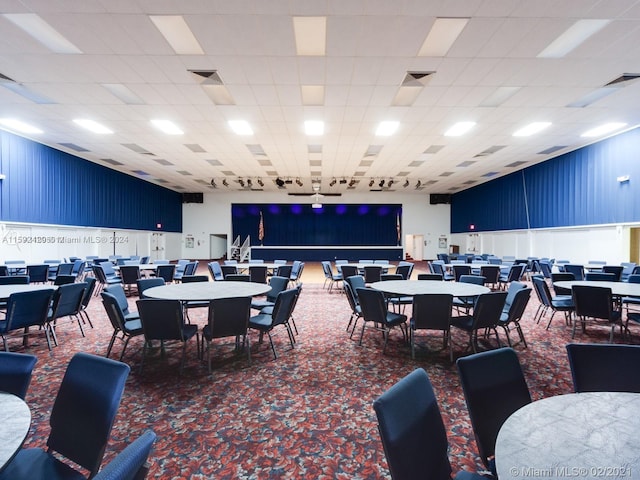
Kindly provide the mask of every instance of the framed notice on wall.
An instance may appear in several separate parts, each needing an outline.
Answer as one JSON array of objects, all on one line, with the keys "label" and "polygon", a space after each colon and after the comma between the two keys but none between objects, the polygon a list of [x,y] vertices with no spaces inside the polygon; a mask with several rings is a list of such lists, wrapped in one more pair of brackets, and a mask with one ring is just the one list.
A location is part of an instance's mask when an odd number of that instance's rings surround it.
[{"label": "framed notice on wall", "polygon": [[447,247],[447,238],[445,237],[440,237],[438,240],[438,248],[442,249],[446,249]]}]

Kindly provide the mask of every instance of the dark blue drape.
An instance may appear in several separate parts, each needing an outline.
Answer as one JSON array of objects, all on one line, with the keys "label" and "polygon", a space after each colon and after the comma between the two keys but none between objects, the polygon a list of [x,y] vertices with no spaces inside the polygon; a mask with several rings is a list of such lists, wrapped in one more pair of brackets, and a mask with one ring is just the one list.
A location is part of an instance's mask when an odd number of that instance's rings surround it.
[{"label": "dark blue drape", "polygon": [[[635,129],[560,156],[509,175],[453,195],[451,207],[452,233],[470,232],[469,225],[475,225],[475,231],[489,231],[534,228],[543,228],[636,222],[640,221],[640,162],[637,157],[640,146],[640,129]],[[628,175],[631,180],[620,183],[616,178]]]},{"label": "dark blue drape", "polygon": [[240,236],[242,240],[249,236],[253,245],[259,244],[258,234],[261,211],[263,217],[264,233],[263,245],[274,246],[393,246],[398,245],[398,222],[401,222],[401,204],[324,204],[321,209],[314,209],[308,204],[232,204],[232,223],[233,237]]},{"label": "dark blue drape", "polygon": [[6,132],[0,132],[0,171],[7,176],[0,183],[0,220],[7,222],[16,222],[113,228],[175,232],[182,232],[182,205],[181,194],[54,149]]}]

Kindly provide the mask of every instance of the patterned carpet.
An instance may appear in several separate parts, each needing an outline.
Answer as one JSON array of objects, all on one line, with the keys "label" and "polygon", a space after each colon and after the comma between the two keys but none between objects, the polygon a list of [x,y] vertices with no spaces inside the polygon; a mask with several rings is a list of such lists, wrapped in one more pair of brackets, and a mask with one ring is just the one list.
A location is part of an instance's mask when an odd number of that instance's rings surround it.
[{"label": "patterned carpet", "polygon": [[[426,369],[436,390],[451,443],[450,457],[454,469],[482,470],[455,367],[444,352],[432,353],[421,351],[413,361],[399,331],[392,332],[386,354],[382,354],[382,335],[366,330],[362,347],[344,331],[350,314],[347,299],[338,291],[328,293],[320,283],[306,282],[294,315],[299,332],[294,350],[290,348],[284,327],[274,331],[278,360],[274,360],[267,342],[258,345],[258,334],[251,335],[253,365],[249,366],[245,355],[235,355],[231,344],[216,346],[213,375],[208,375],[206,365],[197,359],[195,344],[190,345],[184,374],[179,376],[180,350],[169,349],[165,358],[153,357],[146,361],[142,375],[138,371],[142,342],[140,337],[131,341],[124,359],[132,368],[104,462],[149,427],[158,433],[149,478],[178,479],[278,479],[282,478],[329,479],[370,479],[389,478],[371,402],[396,381],[419,366]],[[59,346],[49,353],[43,339],[35,337],[27,351],[39,356],[27,400],[34,418],[25,446],[44,446],[49,431],[48,420],[52,403],[68,360],[77,350],[104,355],[112,330],[99,298],[94,298],[89,306],[94,325],[83,339],[76,324],[70,322],[58,327]],[[561,314],[556,315],[549,331],[531,321],[539,303],[533,294],[522,324],[530,347],[516,346],[533,399],[571,392],[572,387],[564,346],[572,339]],[[605,328],[590,328],[586,334],[580,333],[575,341],[607,342],[608,334]],[[463,355],[467,336],[461,331],[453,332],[456,356]],[[206,310],[201,309],[191,316],[200,325],[206,321]],[[24,351],[17,340],[11,342],[12,351]],[[120,354],[122,343],[115,344],[113,358]],[[435,349],[441,344],[439,335],[431,343]]]}]

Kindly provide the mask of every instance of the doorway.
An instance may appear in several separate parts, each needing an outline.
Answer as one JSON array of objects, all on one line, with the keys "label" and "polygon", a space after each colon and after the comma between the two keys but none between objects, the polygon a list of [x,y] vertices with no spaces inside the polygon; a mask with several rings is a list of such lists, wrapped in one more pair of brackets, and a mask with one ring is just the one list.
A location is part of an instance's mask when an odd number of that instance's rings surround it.
[{"label": "doorway", "polygon": [[630,244],[629,261],[638,264],[640,263],[640,228],[630,228]]},{"label": "doorway", "polygon": [[407,234],[405,237],[405,244],[406,252],[413,260],[418,261],[422,261],[424,258],[424,235]]},{"label": "doorway", "polygon": [[227,250],[227,234],[210,234],[210,250],[209,259],[216,260],[226,258]]}]

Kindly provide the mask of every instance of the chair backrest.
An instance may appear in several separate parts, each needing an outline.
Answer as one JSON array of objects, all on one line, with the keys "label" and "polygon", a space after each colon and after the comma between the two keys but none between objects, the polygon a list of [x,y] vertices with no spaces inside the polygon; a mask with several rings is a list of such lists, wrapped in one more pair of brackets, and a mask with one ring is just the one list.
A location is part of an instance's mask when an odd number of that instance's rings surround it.
[{"label": "chair backrest", "polygon": [[480,275],[486,278],[486,283],[491,284],[497,284],[499,280],[500,272],[500,267],[496,265],[482,265],[480,269]]},{"label": "chair backrest", "polygon": [[112,326],[116,331],[124,331],[124,327],[125,321],[124,313],[121,308],[119,304],[118,299],[112,294],[103,290],[101,294],[103,305]]},{"label": "chair backrest", "polygon": [[605,273],[611,273],[615,275],[615,281],[621,281],[623,272],[625,267],[621,265],[620,266],[612,265],[606,265],[602,267],[602,272]]},{"label": "chair backrest", "polygon": [[572,296],[575,307],[575,314],[579,316],[603,319],[608,320],[612,318],[613,308],[612,290],[610,288],[579,285],[572,286]]},{"label": "chair backrest", "polygon": [[504,307],[507,294],[506,292],[490,292],[478,296],[473,311],[473,328],[474,330],[492,327],[497,325],[502,313]]},{"label": "chair backrest", "polygon": [[72,283],[74,283],[76,279],[76,276],[71,274],[60,274],[55,277],[54,281],[54,285],[57,286],[64,285]]},{"label": "chair backrest", "polygon": [[229,274],[225,276],[225,280],[228,281],[240,281],[249,282],[251,277],[247,274]]},{"label": "chair backrest", "polygon": [[141,480],[146,477],[147,471],[146,463],[156,439],[156,434],[151,430],[147,430],[135,440],[127,446],[119,453],[106,465],[100,471],[93,479],[96,480]]},{"label": "chair backrest", "polygon": [[257,283],[267,283],[267,266],[250,266],[249,271],[250,281]]},{"label": "chair backrest", "polygon": [[99,265],[94,265],[92,268],[93,273],[98,282],[102,285],[106,285],[106,276],[104,272],[102,267]]},{"label": "chair backrest", "polygon": [[214,281],[217,281],[224,280],[224,276],[220,265],[218,261],[212,261],[207,264],[208,269],[211,276]]},{"label": "chair backrest", "polygon": [[566,346],[575,392],[595,392],[599,391],[640,393],[640,371],[637,367],[640,363],[640,345],[606,344],[575,344],[571,343]]},{"label": "chair backrest", "polygon": [[41,264],[37,265],[28,265],[26,268],[26,274],[30,277],[30,283],[43,283],[48,281],[49,265],[45,264]]},{"label": "chair backrest", "polygon": [[226,280],[228,275],[233,275],[238,274],[238,271],[236,265],[228,265],[226,264],[221,266],[221,269],[225,280]]},{"label": "chair backrest", "polygon": [[251,302],[251,297],[235,297],[229,298],[214,299],[209,303],[208,320],[209,330],[212,338],[218,338],[242,335],[246,335],[250,316]]},{"label": "chair backrest", "polygon": [[206,282],[210,281],[208,275],[184,275],[182,278],[182,283]]},{"label": "chair backrest", "polygon": [[416,479],[420,478],[449,479],[452,471],[448,456],[448,443],[446,431],[432,385],[426,372],[420,368],[407,375],[377,398],[372,405],[377,417],[379,431],[392,479]]},{"label": "chair backrest", "polygon": [[122,279],[122,283],[128,285],[132,284],[136,284],[138,279],[140,278],[140,269],[138,265],[124,265],[119,267],[120,269],[120,275]]},{"label": "chair backrest", "polygon": [[0,285],[7,285],[26,284],[30,284],[30,279],[28,275],[12,275],[8,276],[0,276]]},{"label": "chair backrest", "polygon": [[9,274],[8,267],[5,265],[0,265],[0,276],[8,276]]},{"label": "chair backrest", "polygon": [[545,278],[551,278],[552,269],[551,264],[547,261],[542,261],[542,260],[538,262],[539,268],[541,272]]},{"label": "chair backrest", "polygon": [[105,262],[100,262],[100,266],[101,266],[104,273],[107,277],[116,275],[116,272],[114,268],[113,269],[113,264],[109,261],[103,261]]},{"label": "chair backrest", "polygon": [[454,274],[455,281],[460,281],[460,277],[463,275],[471,275],[471,266],[467,264],[456,264],[452,266],[452,267]]},{"label": "chair backrest", "polygon": [[618,281],[616,273],[594,272],[585,272],[585,280],[590,281],[605,281],[614,282]]},{"label": "chair backrest", "polygon": [[140,299],[136,303],[141,322],[145,340],[179,340],[184,341],[183,330],[184,321],[182,303],[177,300],[151,299]]},{"label": "chair backrest", "polygon": [[87,286],[85,290],[81,305],[83,309],[87,307],[92,297],[96,287],[97,280],[93,277],[88,276],[83,280]]},{"label": "chair backrest", "polygon": [[531,278],[536,292],[538,296],[539,300],[544,306],[549,307],[551,306],[551,294],[548,286],[546,282],[543,277],[536,277]]},{"label": "chair backrest", "polygon": [[510,415],[523,406],[531,402],[530,395],[517,354],[513,349],[504,347],[459,358],[456,363],[480,457],[489,469],[489,459],[495,454],[495,442],[500,428]]},{"label": "chair backrest", "polygon": [[342,272],[343,278],[345,278],[353,276],[358,276],[359,272],[357,267],[353,265],[343,265],[340,267]]},{"label": "chair backrest", "polygon": [[297,288],[294,288],[282,291],[277,295],[275,304],[273,308],[272,319],[272,327],[277,325],[287,323],[292,314],[296,303],[296,298],[301,291]]},{"label": "chair backrest", "polygon": [[519,321],[522,317],[526,309],[526,307],[529,301],[532,289],[530,288],[522,288],[517,290],[511,303],[507,306],[505,301],[505,309],[507,309],[507,322],[514,322]]},{"label": "chair backrest", "polygon": [[387,314],[387,305],[383,292],[369,288],[358,288],[356,292],[362,312],[362,316],[365,321],[378,323],[383,325],[386,324]]},{"label": "chair backrest", "polygon": [[402,275],[402,279],[407,280],[409,279],[413,269],[413,264],[400,264],[396,267],[395,274],[396,274]]},{"label": "chair backrest", "polygon": [[569,273],[573,273],[576,280],[584,280],[584,267],[583,265],[571,264],[565,264],[564,267],[564,271]]},{"label": "chair backrest", "polygon": [[632,274],[631,276],[630,274],[627,280],[628,283],[640,283],[640,274]]},{"label": "chair backrest", "polygon": [[396,273],[392,274],[389,273],[385,274],[384,273],[380,275],[380,281],[400,280],[403,280],[403,275],[399,274]]},{"label": "chair backrest", "polygon": [[517,281],[521,281],[520,280],[523,275],[526,268],[526,264],[515,264],[510,267],[509,272],[507,279],[507,282]]},{"label": "chair backrest", "polygon": [[332,279],[332,269],[331,265],[329,261],[321,261],[321,265],[325,279]]},{"label": "chair backrest", "polygon": [[43,289],[34,291],[14,293],[9,296],[5,318],[7,322],[7,331],[24,328],[28,326],[43,325],[46,321],[50,304],[54,294],[54,289]]},{"label": "chair backrest", "polygon": [[444,277],[440,274],[436,273],[421,273],[420,275],[419,273],[417,279],[420,280],[442,281]]},{"label": "chair backrest", "polygon": [[166,284],[165,280],[163,278],[155,277],[149,278],[142,278],[137,281],[137,286],[138,294],[140,298],[147,298],[144,293],[147,289],[152,288],[158,286],[162,286]]},{"label": "chair backrest", "polygon": [[269,282],[271,289],[266,295],[266,298],[268,301],[275,302],[277,296],[280,292],[285,290],[289,282],[289,278],[287,277],[276,276],[272,276]]},{"label": "chair backrest", "polygon": [[449,330],[451,321],[451,316],[453,301],[453,295],[449,294],[421,294],[413,296],[413,312],[411,322],[411,327],[415,329]]},{"label": "chair backrest", "polygon": [[127,364],[99,356],[83,353],[76,353],[69,362],[52,409],[50,419],[51,431],[47,441],[48,447],[90,471],[90,478],[98,472],[110,434],[113,423],[119,407],[121,398],[130,369]]},{"label": "chair backrest", "polygon": [[195,262],[190,262],[186,264],[184,268],[183,275],[184,276],[194,275],[197,269],[198,261],[193,261]]},{"label": "chair backrest", "polygon": [[171,283],[174,277],[176,265],[172,264],[159,264],[156,269],[156,276],[163,279],[167,283]]},{"label": "chair backrest", "polygon": [[57,268],[57,275],[70,275],[74,273],[73,271],[74,267],[74,263],[60,263]]},{"label": "chair backrest", "polygon": [[283,277],[290,278],[292,270],[292,265],[280,265],[276,268],[275,273],[275,275],[278,276]]},{"label": "chair backrest", "polygon": [[129,312],[129,306],[128,302],[123,286],[120,284],[114,284],[108,286],[103,290],[113,295],[117,299],[119,307],[125,315]]},{"label": "chair backrest", "polygon": [[347,297],[348,302],[353,314],[359,315],[358,308],[359,302],[353,289],[349,283],[345,281],[344,286],[345,294]]},{"label": "chair backrest", "polygon": [[571,295],[571,289],[569,288],[558,287],[554,284],[557,282],[564,281],[574,281],[575,277],[573,273],[567,272],[559,272],[557,273],[555,272],[551,274],[552,289],[553,288],[556,295]]},{"label": "chair backrest", "polygon": [[458,280],[461,283],[465,283],[477,285],[483,285],[486,283],[486,279],[484,276],[474,275],[468,274],[470,275],[461,275]]},{"label": "chair backrest", "polygon": [[78,283],[68,284],[59,286],[55,292],[53,298],[52,312],[49,320],[60,318],[71,315],[76,315],[80,310],[86,289],[88,285],[82,281]]},{"label": "chair backrest", "polygon": [[24,400],[30,384],[33,369],[37,361],[37,357],[29,354],[8,352],[0,352],[0,391],[10,393],[19,397]]},{"label": "chair backrest", "polygon": [[140,259],[140,264],[148,264],[150,259],[150,256],[142,256]]},{"label": "chair backrest", "polygon": [[515,298],[517,292],[522,289],[526,288],[525,284],[521,282],[511,282],[507,290],[507,296],[505,300],[505,309],[510,308]]},{"label": "chair backrest", "polygon": [[432,263],[431,261],[431,268],[433,272],[433,273],[441,275],[444,277],[445,273],[443,264],[437,261],[433,261]]},{"label": "chair backrest", "polygon": [[369,265],[364,267],[364,275],[365,283],[372,283],[376,282],[381,281],[382,267],[378,266]]}]

